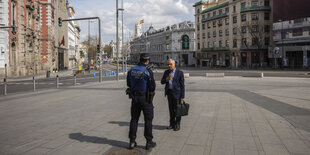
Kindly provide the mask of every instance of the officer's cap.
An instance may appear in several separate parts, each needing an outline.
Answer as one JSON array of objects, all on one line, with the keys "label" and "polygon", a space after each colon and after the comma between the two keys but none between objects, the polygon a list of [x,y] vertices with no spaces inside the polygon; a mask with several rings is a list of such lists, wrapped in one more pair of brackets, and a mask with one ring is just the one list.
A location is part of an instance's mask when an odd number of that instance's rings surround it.
[{"label": "officer's cap", "polygon": [[144,61],[150,60],[150,57],[148,55],[144,54],[140,54],[140,60],[141,62]]}]

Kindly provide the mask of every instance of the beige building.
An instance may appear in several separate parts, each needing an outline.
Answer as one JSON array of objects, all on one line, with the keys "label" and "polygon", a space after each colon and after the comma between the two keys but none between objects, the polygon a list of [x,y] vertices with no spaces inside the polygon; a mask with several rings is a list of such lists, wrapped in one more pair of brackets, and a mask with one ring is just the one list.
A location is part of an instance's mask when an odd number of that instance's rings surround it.
[{"label": "beige building", "polygon": [[194,4],[195,10],[195,19],[196,27],[195,31],[196,37],[196,46],[195,46],[197,66],[236,68],[248,68],[265,67],[269,66],[268,48],[272,41],[272,21],[273,17],[272,12],[273,0],[202,0]]}]

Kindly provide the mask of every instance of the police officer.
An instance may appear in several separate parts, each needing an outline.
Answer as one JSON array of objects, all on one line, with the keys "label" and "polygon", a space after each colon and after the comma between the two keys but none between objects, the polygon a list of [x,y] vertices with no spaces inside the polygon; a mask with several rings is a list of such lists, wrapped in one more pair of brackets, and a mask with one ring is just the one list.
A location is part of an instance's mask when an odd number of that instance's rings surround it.
[{"label": "police officer", "polygon": [[129,145],[129,149],[132,149],[137,146],[136,140],[136,135],[138,123],[141,111],[143,111],[145,123],[144,135],[147,141],[146,146],[147,150],[152,148],[156,146],[156,143],[152,141],[153,137],[152,130],[153,110],[153,106],[152,99],[155,94],[154,92],[156,87],[154,78],[152,70],[147,66],[149,63],[149,59],[146,55],[140,54],[140,62],[135,66],[130,69],[127,76],[127,85],[130,90],[132,99],[131,112],[131,117],[129,133],[130,144]]}]

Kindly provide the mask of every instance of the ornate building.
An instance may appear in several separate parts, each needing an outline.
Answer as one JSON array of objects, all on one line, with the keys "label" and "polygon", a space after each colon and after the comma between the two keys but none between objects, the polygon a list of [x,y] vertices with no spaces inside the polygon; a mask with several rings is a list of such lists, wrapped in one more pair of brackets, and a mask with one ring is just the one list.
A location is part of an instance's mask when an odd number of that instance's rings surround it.
[{"label": "ornate building", "polygon": [[[11,29],[0,29],[0,77],[4,77],[6,73],[5,69],[7,64],[9,63],[9,42],[8,37],[10,30]],[[8,0],[1,0],[0,3],[0,27],[10,26],[8,24],[8,17],[9,13],[8,8]]]},{"label": "ornate building", "polygon": [[160,65],[164,65],[169,58],[176,59],[177,65],[184,66],[191,66],[195,65],[194,55],[195,55],[194,49],[195,28],[194,23],[188,21],[177,24],[172,25],[161,29],[155,30],[152,26],[145,32],[140,35],[135,35],[139,37],[134,38],[130,43],[131,48],[130,57],[130,61],[135,62],[139,61],[139,54],[144,53],[148,54],[151,58],[151,62]]},{"label": "ornate building", "polygon": [[194,4],[195,9],[196,37],[196,50],[197,65],[200,66],[216,67],[239,68],[252,68],[269,66],[268,48],[272,42],[272,26],[273,16],[272,12],[273,4],[273,0],[202,0]]}]

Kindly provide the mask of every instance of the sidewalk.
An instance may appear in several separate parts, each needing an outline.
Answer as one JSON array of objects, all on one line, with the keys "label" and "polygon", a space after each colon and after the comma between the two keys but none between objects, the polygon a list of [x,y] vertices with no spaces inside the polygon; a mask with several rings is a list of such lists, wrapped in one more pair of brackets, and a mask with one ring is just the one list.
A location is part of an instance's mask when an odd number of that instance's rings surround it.
[{"label": "sidewalk", "polygon": [[[143,136],[144,122],[142,113],[140,118],[137,136],[138,147],[135,153],[158,155],[223,155],[228,154],[243,155],[283,155],[287,154],[298,155],[309,155],[310,149],[310,95],[310,80],[301,78],[266,78],[260,79],[233,77],[217,78],[191,77],[186,79],[186,101],[190,103],[190,115],[182,118],[180,131],[165,130],[168,123],[169,117],[167,101],[164,97],[163,86],[157,82],[157,89],[154,101],[154,115],[153,128],[154,140],[159,145],[150,152],[144,151],[145,140]],[[98,155],[105,154],[109,151],[119,149],[124,151],[128,144],[128,132],[130,117],[130,101],[124,92],[126,87],[125,81],[107,81],[100,83],[91,83],[80,86],[60,89],[53,89],[32,93],[19,94],[0,98],[0,154],[16,154],[31,155],[35,154]]]}]

